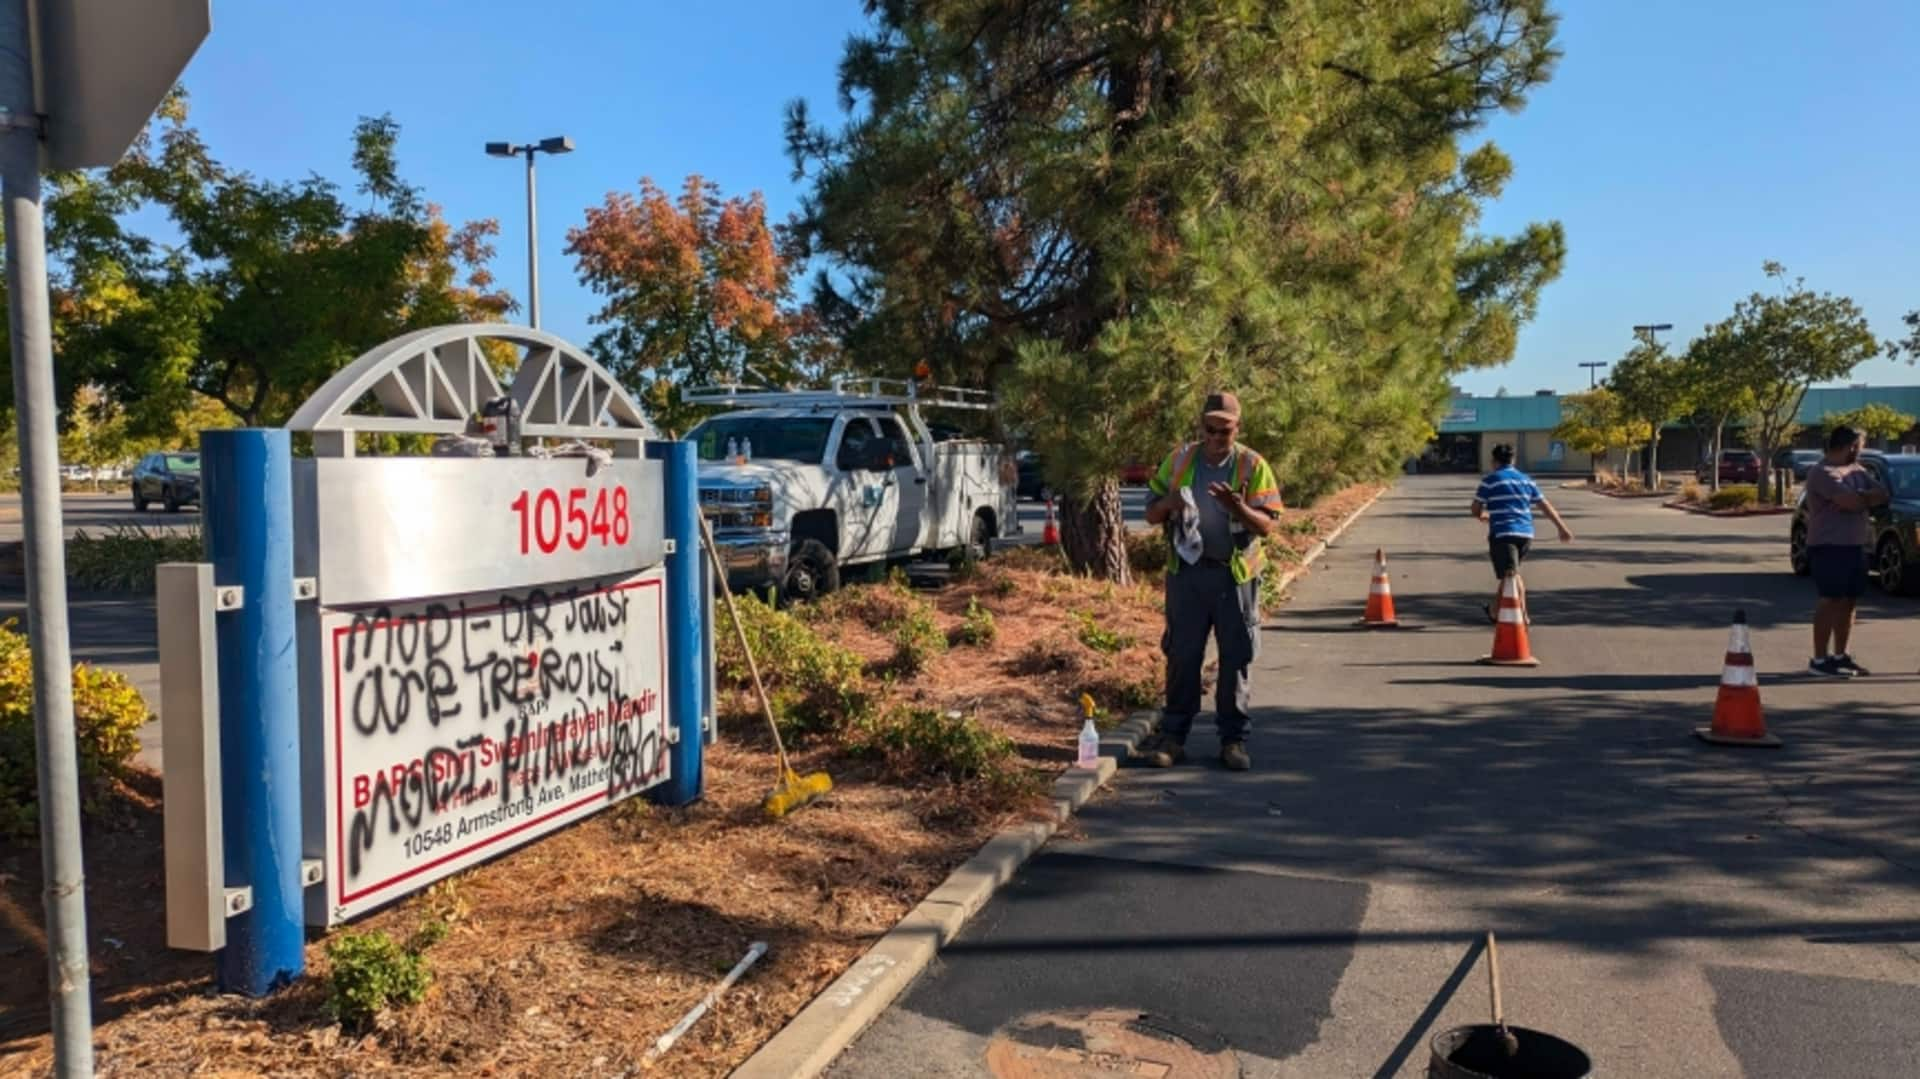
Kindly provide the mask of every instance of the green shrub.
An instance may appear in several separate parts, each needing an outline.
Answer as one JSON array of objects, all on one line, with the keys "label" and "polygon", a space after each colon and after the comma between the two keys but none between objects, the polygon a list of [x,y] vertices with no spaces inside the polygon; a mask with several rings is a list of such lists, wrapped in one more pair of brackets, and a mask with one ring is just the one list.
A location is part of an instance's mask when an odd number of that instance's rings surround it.
[{"label": "green shrub", "polygon": [[1137,576],[1153,577],[1166,571],[1169,555],[1169,545],[1164,531],[1160,529],[1130,530],[1126,535],[1127,558],[1131,572]]},{"label": "green shrub", "polygon": [[[872,707],[873,695],[863,676],[861,658],[848,649],[819,635],[814,628],[789,612],[772,608],[753,595],[740,598],[738,609],[783,736],[799,737],[835,731],[864,717]],[[752,691],[750,674],[731,625],[716,624],[716,663],[719,675],[734,687]]]},{"label": "green shrub", "polygon": [[391,1006],[416,1004],[423,999],[433,977],[422,952],[445,936],[446,924],[437,920],[427,923],[404,948],[382,931],[343,933],[328,943],[327,952],[330,962],[327,1005],[330,1013],[346,1027],[363,1030],[369,1028],[377,1015]]},{"label": "green shrub", "polygon": [[1019,766],[1017,750],[1010,739],[990,730],[968,715],[928,708],[894,708],[868,725],[852,748],[883,757],[903,773],[940,778],[955,782],[983,781],[998,788],[1019,784],[1027,773]]},{"label": "green shrub", "polygon": [[67,575],[75,585],[88,590],[152,593],[157,565],[168,562],[196,562],[204,559],[202,540],[198,530],[151,530],[135,525],[121,525],[100,536],[78,531],[66,544]]},{"label": "green shrub", "polygon": [[1708,501],[1709,506],[1716,510],[1732,509],[1754,505],[1759,501],[1757,486],[1751,484],[1728,485],[1711,495]]},{"label": "green shrub", "polygon": [[[110,784],[124,777],[128,764],[139,750],[138,731],[151,716],[140,694],[123,675],[81,664],[74,667],[72,678],[73,705],[84,806],[90,813],[104,809]],[[28,641],[11,620],[0,624],[0,834],[31,835],[37,825],[37,786],[31,655]]]},{"label": "green shrub", "polygon": [[992,642],[997,634],[997,626],[992,612],[979,605],[978,597],[969,598],[967,614],[955,633],[955,642],[977,647],[984,646]]},{"label": "green shrub", "polygon": [[948,646],[947,639],[935,620],[931,606],[915,597],[902,615],[888,627],[896,648],[891,663],[892,670],[905,675],[914,675],[924,671],[934,657],[944,653]]},{"label": "green shrub", "polygon": [[1131,636],[1100,626],[1093,612],[1083,611],[1074,615],[1079,622],[1078,639],[1088,648],[1104,654],[1113,654],[1133,645],[1135,641]]}]

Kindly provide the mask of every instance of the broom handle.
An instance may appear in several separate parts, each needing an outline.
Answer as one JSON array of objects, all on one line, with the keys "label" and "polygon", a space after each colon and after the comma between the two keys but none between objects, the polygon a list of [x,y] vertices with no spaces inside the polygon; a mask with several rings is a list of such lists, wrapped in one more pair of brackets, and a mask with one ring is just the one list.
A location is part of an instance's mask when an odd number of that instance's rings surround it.
[{"label": "broom handle", "polygon": [[746,659],[753,683],[775,744],[783,775],[791,770],[774,715],[741,620],[724,566],[720,561],[709,523],[703,512],[697,511],[704,547],[721,588],[729,616]]},{"label": "broom handle", "polygon": [[1504,1022],[1496,943],[1493,932],[1489,931],[1486,938],[1490,977],[1491,1003],[1495,1026],[1504,1027]]}]

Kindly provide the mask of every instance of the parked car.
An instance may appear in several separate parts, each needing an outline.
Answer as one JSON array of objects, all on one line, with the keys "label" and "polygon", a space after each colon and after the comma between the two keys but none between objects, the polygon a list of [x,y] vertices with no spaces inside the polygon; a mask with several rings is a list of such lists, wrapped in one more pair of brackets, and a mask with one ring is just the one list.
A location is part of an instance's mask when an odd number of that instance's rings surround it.
[{"label": "parked car", "polygon": [[1021,499],[1046,500],[1052,493],[1044,478],[1044,458],[1031,450],[1023,450],[1016,454],[1015,460],[1018,478],[1015,495]]},{"label": "parked car", "polygon": [[[1758,484],[1760,477],[1760,458],[1754,451],[1734,449],[1721,451],[1718,470],[1720,484]],[[1702,484],[1710,480],[1709,465],[1703,462],[1696,470],[1696,477]]]},{"label": "parked car", "polygon": [[200,505],[200,460],[198,452],[163,452],[149,454],[141,460],[134,470],[131,483],[133,508],[143,513],[150,504],[157,501],[169,512],[178,512],[185,504]]},{"label": "parked car", "polygon": [[1154,465],[1135,460],[1123,465],[1120,475],[1122,485],[1137,486],[1143,486],[1149,482],[1154,471]]},{"label": "parked car", "polygon": [[1790,447],[1781,449],[1773,456],[1772,467],[1776,470],[1790,470],[1795,483],[1804,482],[1808,469],[1822,460],[1824,455],[1822,451],[1814,449],[1795,449]]},{"label": "parked car", "polygon": [[[1895,455],[1872,452],[1862,454],[1859,460],[1876,481],[1888,486],[1892,495],[1891,503],[1870,510],[1871,532],[1870,563],[1881,588],[1889,594],[1906,595],[1920,594],[1920,542],[1916,542],[1915,528],[1920,525],[1920,455]],[[1805,576],[1811,569],[1806,550],[1806,490],[1802,488],[1792,519],[1789,540],[1790,563],[1795,574]]]}]

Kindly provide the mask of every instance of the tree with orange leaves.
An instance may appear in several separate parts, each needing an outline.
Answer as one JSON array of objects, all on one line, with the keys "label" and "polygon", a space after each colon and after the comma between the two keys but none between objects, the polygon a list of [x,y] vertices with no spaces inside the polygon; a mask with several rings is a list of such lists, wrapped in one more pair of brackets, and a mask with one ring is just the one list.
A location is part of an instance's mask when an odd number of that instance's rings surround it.
[{"label": "tree with orange leaves", "polygon": [[585,225],[569,230],[567,252],[575,257],[579,278],[604,299],[592,321],[602,327],[590,345],[597,358],[642,398],[651,416],[665,428],[691,418],[679,401],[679,387],[718,382],[788,383],[820,372],[832,359],[818,320],[807,311],[790,309],[791,280],[778,229],[768,225],[763,196],[722,198],[718,185],[697,175],[688,176],[677,199],[643,177],[637,193],[612,192],[600,206],[587,209]]}]

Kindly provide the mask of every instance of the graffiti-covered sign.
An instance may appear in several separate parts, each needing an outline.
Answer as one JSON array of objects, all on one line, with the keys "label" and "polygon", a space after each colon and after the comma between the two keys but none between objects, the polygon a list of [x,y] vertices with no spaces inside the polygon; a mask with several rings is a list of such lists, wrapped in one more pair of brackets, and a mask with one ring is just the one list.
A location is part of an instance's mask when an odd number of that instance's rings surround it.
[{"label": "graffiti-covered sign", "polygon": [[664,573],[659,567],[611,581],[511,589],[402,604],[324,609],[319,617],[325,759],[327,922],[337,924],[465,867],[518,846],[668,779]]}]

